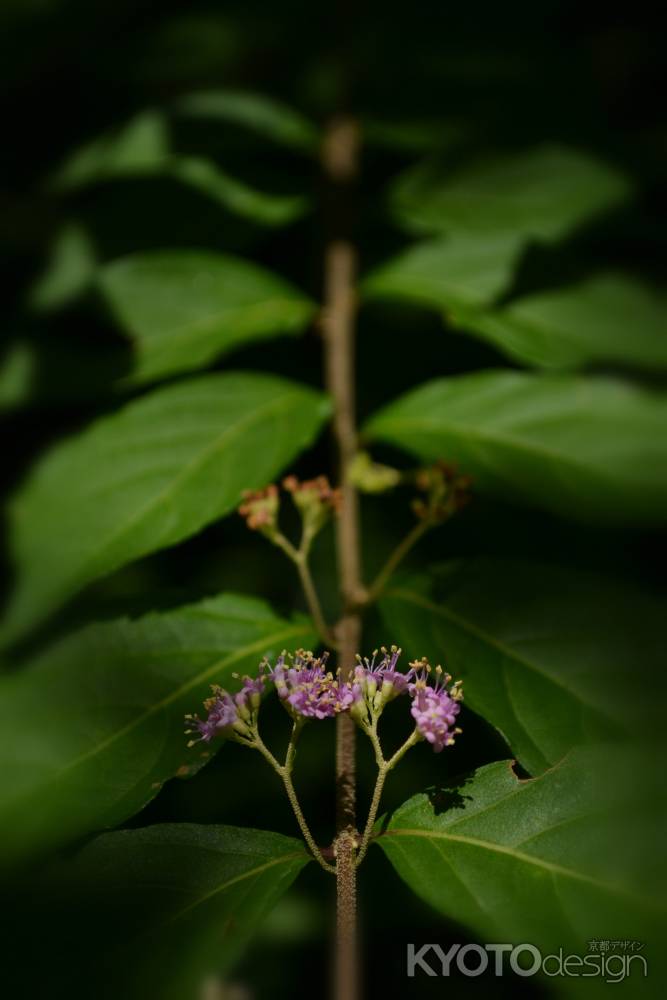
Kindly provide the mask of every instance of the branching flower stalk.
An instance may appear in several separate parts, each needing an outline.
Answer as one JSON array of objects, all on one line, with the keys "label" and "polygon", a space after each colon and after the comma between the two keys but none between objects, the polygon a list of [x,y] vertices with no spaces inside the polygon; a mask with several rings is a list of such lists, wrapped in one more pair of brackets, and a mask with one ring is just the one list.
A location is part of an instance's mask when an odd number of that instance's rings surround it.
[{"label": "branching flower stalk", "polygon": [[373,603],[380,597],[387,584],[407,555],[430,530],[444,523],[468,503],[470,481],[468,476],[459,475],[455,467],[443,462],[439,462],[431,467],[419,470],[415,477],[415,485],[426,496],[415,498],[412,505],[417,521],[392,552],[368,589],[366,599],[367,604]]},{"label": "branching flower stalk", "polygon": [[296,751],[296,743],[303,724],[295,720],[287,749],[284,763],[281,765],[264,743],[256,729],[252,746],[259,751],[278,775],[283,783],[288,798],[291,805],[303,837],[313,857],[324,870],[335,875],[335,867],[325,860],[313,837],[302,810],[292,779],[292,773]]},{"label": "branching flower stalk", "polygon": [[[370,660],[358,657],[364,611],[381,595],[399,565],[424,535],[447,519],[467,501],[468,480],[443,462],[419,471],[412,478],[419,494],[412,503],[417,522],[391,553],[368,589],[362,582],[358,492],[385,492],[412,477],[376,463],[357,447],[354,368],[356,251],[351,235],[350,192],[357,171],[359,128],[352,119],[337,119],[326,132],[322,160],[328,194],[328,240],[325,250],[325,291],[321,325],[324,336],[325,380],[333,405],[333,431],[338,459],[339,489],[333,489],[325,475],[303,482],[290,475],[281,483],[300,515],[301,535],[297,546],[284,534],[278,523],[282,493],[276,484],[246,493],[239,511],[250,528],[259,532],[286,555],[296,568],[310,615],[322,643],[339,654],[336,674],[326,670],[327,653],[317,659],[310,651],[299,650],[290,658],[284,652],[273,667],[264,662],[256,679],[245,677],[241,689],[233,696],[217,687],[206,704],[208,718],[189,717],[190,731],[206,742],[220,734],[258,751],[281,779],[307,847],[320,866],[337,877],[336,997],[340,1000],[357,1000],[359,979],[356,921],[356,869],[365,857],[372,837],[387,775],[416,743],[426,739],[437,753],[453,742],[461,692],[459,683],[447,688],[451,678],[436,667],[434,684],[426,661],[413,662],[406,674],[396,669],[400,650],[376,652]],[[308,826],[292,780],[298,738],[306,721],[336,716],[336,837],[326,852],[317,845]],[[336,537],[342,611],[334,627],[326,621],[308,560],[317,535],[331,518],[336,517]],[[258,727],[259,706],[266,683],[271,683],[292,719],[292,732],[282,765],[261,738]],[[362,835],[356,825],[355,730],[358,726],[371,741],[379,771]],[[402,745],[385,759],[378,733],[378,721],[387,703],[400,695],[409,695],[414,728]]]},{"label": "branching flower stalk", "polygon": [[384,759],[382,751],[376,731],[374,731],[372,741],[375,749],[378,772],[369,810],[368,817],[360,843],[356,859],[357,867],[362,863],[367,853],[377,816],[386,778],[388,774],[399,762],[408,750],[418,742],[420,738],[416,728],[401,746],[388,760]]},{"label": "branching flower stalk", "polygon": [[327,478],[323,476],[302,483],[294,476],[289,476],[283,482],[283,488],[291,494],[295,505],[301,516],[302,531],[298,548],[283,534],[278,525],[280,498],[278,487],[273,484],[262,490],[246,492],[239,512],[246,520],[248,527],[261,533],[273,544],[282,550],[296,567],[311,616],[320,637],[325,645],[337,648],[336,638],[326,622],[308,562],[313,541],[332,515],[340,509],[340,491],[332,489]]},{"label": "branching flower stalk", "polygon": [[[460,681],[450,685],[451,677],[438,667],[433,671],[425,659],[413,662],[405,673],[397,669],[401,649],[375,651],[371,659],[358,657],[353,677],[347,681],[327,670],[328,653],[316,658],[311,651],[298,650],[295,654],[281,654],[274,665],[264,660],[260,665],[257,677],[243,676],[240,689],[233,695],[218,686],[212,686],[213,694],[204,704],[208,717],[187,716],[188,732],[197,736],[189,745],[202,741],[209,742],[218,737],[230,739],[259,752],[281,779],[306,844],[313,857],[324,870],[338,876],[338,837],[334,843],[335,866],[328,862],[315,841],[305,818],[292,778],[298,740],[306,722],[348,715],[371,741],[375,754],[378,774],[364,831],[360,841],[354,834],[353,859],[355,870],[365,858],[372,835],[387,774],[396,766],[407,752],[421,740],[429,741],[436,753],[452,744],[460,730],[455,725],[462,696]],[[264,742],[259,731],[259,717],[262,697],[267,686],[272,686],[292,720],[292,730],[282,765]],[[409,695],[415,727],[403,744],[386,760],[378,734],[378,722],[387,704],[402,695]]]}]

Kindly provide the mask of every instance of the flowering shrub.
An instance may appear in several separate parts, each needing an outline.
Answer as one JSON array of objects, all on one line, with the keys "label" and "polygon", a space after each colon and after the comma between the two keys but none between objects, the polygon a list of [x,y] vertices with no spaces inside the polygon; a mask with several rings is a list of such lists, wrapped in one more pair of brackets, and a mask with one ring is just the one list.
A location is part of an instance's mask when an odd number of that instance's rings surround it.
[{"label": "flowering shrub", "polygon": [[[583,16],[573,5],[430,4],[427,18],[411,5],[333,5],[306,17],[304,4],[8,1],[3,7],[5,337],[0,355],[0,408],[7,423],[2,467],[12,492],[3,526],[8,580],[0,627],[0,870],[5,913],[2,995],[95,1000],[276,1000],[331,986],[337,1000],[417,999],[479,987],[532,999],[607,989],[603,975],[579,988],[594,951],[608,980],[616,963],[634,994],[660,989],[665,885],[660,820],[664,796],[663,537],[667,508],[667,307],[661,294],[664,126],[654,114],[659,36],[639,9]],[[532,981],[521,961],[538,953]]]}]

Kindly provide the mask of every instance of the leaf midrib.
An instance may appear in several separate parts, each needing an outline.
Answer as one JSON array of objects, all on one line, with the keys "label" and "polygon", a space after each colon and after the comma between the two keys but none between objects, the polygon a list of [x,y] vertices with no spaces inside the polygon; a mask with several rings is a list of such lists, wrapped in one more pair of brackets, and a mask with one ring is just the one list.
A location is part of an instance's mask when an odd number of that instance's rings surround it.
[{"label": "leaf midrib", "polygon": [[[231,441],[250,426],[265,419],[268,414],[273,412],[277,413],[293,404],[294,393],[289,391],[277,399],[260,406],[227,428],[180,470],[176,476],[160,491],[153,496],[130,517],[104,544],[101,548],[97,548],[92,556],[81,565],[70,586],[75,589],[91,577],[86,571],[87,566],[96,564],[101,556],[121,538],[135,527],[143,519],[168,498],[170,494],[175,493],[190,476],[207,461],[210,455]],[[113,571],[113,564],[107,572]]]},{"label": "leaf midrib", "polygon": [[309,859],[305,852],[295,851],[281,856],[247,871],[228,880],[208,892],[168,918],[165,923],[175,922],[185,915],[219,894],[226,891],[231,886],[250,878],[256,877],[274,866],[285,863],[293,859],[302,859],[306,864]]},{"label": "leaf midrib", "polygon": [[395,596],[448,620],[452,623],[509,659],[535,673],[553,685],[562,689],[566,694],[591,711],[609,721],[615,721],[606,716],[599,707],[587,701],[575,690],[570,689],[563,681],[547,672],[537,664],[524,658],[512,648],[491,635],[477,625],[453,611],[445,605],[441,606],[411,591],[401,588],[393,588],[387,592],[387,596]]},{"label": "leaf midrib", "polygon": [[[138,347],[152,347],[151,355],[157,354],[153,345],[157,343],[163,344],[168,343],[170,348],[179,342],[186,341],[193,335],[214,332],[218,325],[232,322],[237,315],[242,312],[244,321],[253,314],[278,308],[300,306],[305,310],[312,307],[308,301],[295,295],[294,299],[286,296],[272,298],[260,303],[223,308],[192,321],[188,324],[183,324],[162,332],[165,336],[164,342],[160,338],[161,334],[156,332],[146,333],[133,323],[127,322],[133,338],[138,341]],[[275,330],[279,331],[286,328],[284,319],[282,324],[276,324]],[[117,315],[125,322],[120,316],[121,310],[116,308]]]},{"label": "leaf midrib", "polygon": [[664,908],[659,904],[638,895],[627,888],[602,881],[586,874],[545,859],[519,851],[514,848],[473,837],[457,834],[449,834],[443,831],[429,831],[412,828],[386,830],[377,841],[390,837],[412,837],[431,840],[442,840],[463,844],[505,856],[548,872],[553,875],[557,875],[590,885],[597,889],[626,897],[642,907],[663,912]]},{"label": "leaf midrib", "polygon": [[[557,451],[547,447],[542,443],[527,441],[509,434],[502,434],[485,429],[473,428],[468,424],[461,424],[450,421],[444,426],[418,418],[395,418],[379,420],[381,438],[387,428],[398,427],[399,436],[404,429],[415,429],[430,437],[437,437],[442,434],[453,433],[464,439],[466,438],[487,444],[492,443],[522,451],[532,457],[542,457],[577,470],[583,470],[589,476],[593,475],[603,483],[617,485],[616,480],[600,467],[591,465],[595,455],[590,455],[585,458],[579,458],[565,452]],[[372,422],[368,429],[372,436],[375,432]]]},{"label": "leaf midrib", "polygon": [[106,738],[74,758],[27,789],[21,791],[15,796],[4,802],[2,808],[6,809],[13,802],[30,795],[45,781],[51,782],[61,780],[65,774],[99,754],[139,726],[149,718],[167,707],[187,692],[205,681],[212,675],[230,666],[255,652],[261,652],[268,645],[304,634],[310,634],[312,627],[306,623],[301,623],[266,636],[241,648],[233,654],[213,663],[166,696],[155,703]]}]

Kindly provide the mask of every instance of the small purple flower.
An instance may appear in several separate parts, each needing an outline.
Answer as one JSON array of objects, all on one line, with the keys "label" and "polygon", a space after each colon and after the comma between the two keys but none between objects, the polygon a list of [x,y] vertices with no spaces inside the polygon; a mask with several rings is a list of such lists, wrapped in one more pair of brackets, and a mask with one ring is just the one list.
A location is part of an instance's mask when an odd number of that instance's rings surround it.
[{"label": "small purple flower", "polygon": [[247,720],[259,709],[266,679],[264,675],[260,673],[257,678],[252,678],[246,674],[242,679],[243,683],[239,691],[233,696],[234,702],[241,717]]},{"label": "small purple flower", "polygon": [[379,689],[380,695],[378,707],[382,706],[391,699],[408,691],[409,683],[415,671],[411,668],[406,674],[397,669],[397,663],[402,651],[393,645],[389,651],[385,647],[381,648],[382,658],[376,663],[378,651],[374,651],[371,659],[358,657],[358,665],[355,669],[354,680],[360,691],[360,695],[365,695],[372,704]]},{"label": "small purple flower", "polygon": [[298,650],[291,658],[291,662],[287,662],[285,653],[281,654],[274,667],[266,666],[279,696],[288,711],[295,717],[323,719],[336,715],[350,707],[354,699],[352,691],[348,685],[341,685],[337,677],[326,671],[328,652],[317,658],[309,651]]},{"label": "small purple flower", "polygon": [[243,676],[241,689],[233,695],[216,685],[212,685],[213,695],[203,703],[208,713],[207,718],[203,721],[196,715],[186,715],[186,722],[192,727],[185,732],[199,734],[199,738],[190,741],[189,746],[200,741],[209,742],[217,735],[227,738],[250,737],[249,725],[254,723],[259,706],[266,678],[261,675],[254,679],[248,676]]},{"label": "small purple flower", "polygon": [[428,681],[432,671],[426,659],[412,664],[417,679],[409,685],[409,692],[412,699],[411,713],[415,721],[417,730],[424,739],[432,745],[434,752],[438,753],[455,742],[455,736],[462,731],[454,726],[460,710],[460,702],[463,696],[460,681],[455,682],[448,690],[447,686],[451,680],[451,676],[443,672],[441,667],[435,667],[435,681],[431,686]]},{"label": "small purple flower", "polygon": [[209,742],[217,735],[229,735],[234,725],[239,719],[237,706],[229,693],[216,686],[212,686],[213,696],[204,701],[204,706],[208,713],[207,718],[203,721],[196,715],[186,715],[186,722],[192,727],[185,732],[189,734],[198,733],[199,737],[188,742],[189,747],[200,741]]}]

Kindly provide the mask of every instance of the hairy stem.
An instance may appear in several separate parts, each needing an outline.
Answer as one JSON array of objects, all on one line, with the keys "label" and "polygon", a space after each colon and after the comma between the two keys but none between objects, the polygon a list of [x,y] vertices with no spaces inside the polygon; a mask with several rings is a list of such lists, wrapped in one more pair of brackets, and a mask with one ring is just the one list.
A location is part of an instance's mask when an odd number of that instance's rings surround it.
[{"label": "hairy stem", "polygon": [[386,777],[388,769],[385,763],[379,769],[373,794],[366,824],[361,841],[356,861],[358,866],[364,859],[368,849],[370,839],[377,815]]},{"label": "hairy stem", "polygon": [[[333,428],[338,460],[341,489],[341,508],[337,526],[337,556],[343,612],[336,630],[341,678],[346,681],[353,672],[361,635],[360,596],[362,592],[360,557],[359,497],[348,472],[357,448],[355,390],[355,334],[357,253],[351,238],[351,188],[358,170],[359,127],[352,118],[341,117],[333,120],[326,131],[322,152],[322,164],[326,182],[328,239],[324,258],[324,306],[322,320],[325,349],[325,381],[334,406]],[[337,883],[336,997],[340,1000],[356,1000],[358,989],[356,926],[356,834],[355,801],[356,796],[355,725],[345,712],[337,718],[336,745],[336,796],[337,834],[335,844]]]},{"label": "hairy stem", "polygon": [[311,853],[317,862],[327,871],[331,873],[335,873],[336,869],[325,860],[320,851],[313,838],[300,806],[290,773],[285,767],[281,767],[278,772],[283,781],[284,786],[291,805],[305,841]]},{"label": "hairy stem", "polygon": [[303,837],[314,859],[328,872],[335,873],[336,869],[325,860],[312,835],[301,808],[291,777],[291,773],[296,752],[296,743],[301,727],[295,721],[286,754],[285,763],[281,765],[265,744],[255,728],[253,735],[253,741],[250,745],[261,753],[282,780],[286,792]]},{"label": "hairy stem", "polygon": [[356,862],[357,866],[365,859],[378,811],[385,782],[387,775],[400,760],[408,750],[418,742],[419,736],[415,729],[404,743],[389,760],[384,760],[375,726],[369,734],[374,745],[378,767],[378,773],[366,824],[359,848]]}]

